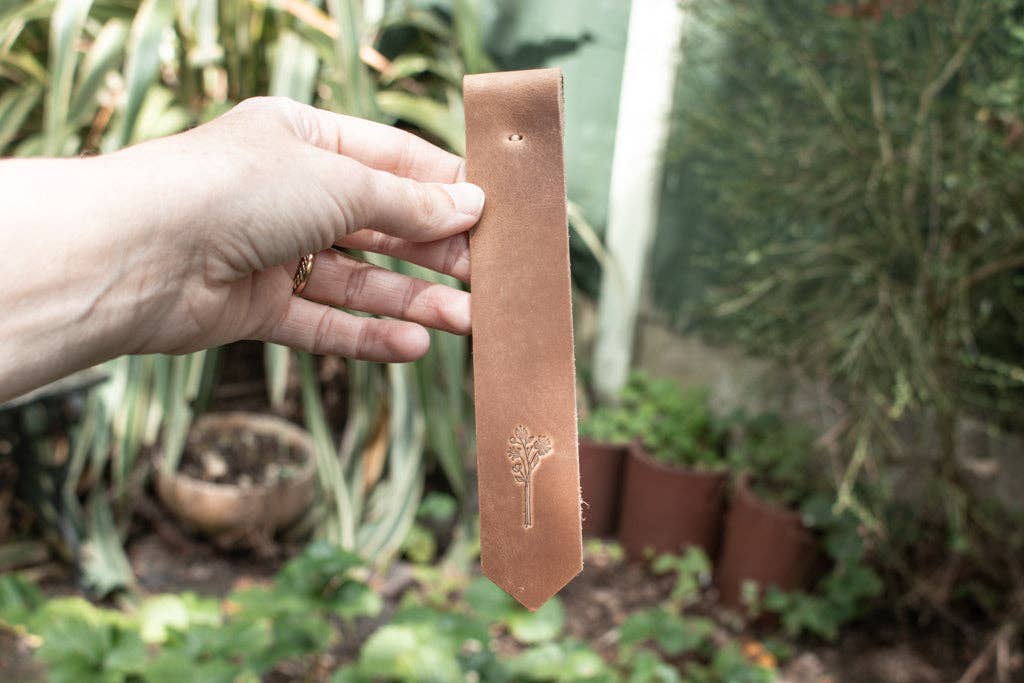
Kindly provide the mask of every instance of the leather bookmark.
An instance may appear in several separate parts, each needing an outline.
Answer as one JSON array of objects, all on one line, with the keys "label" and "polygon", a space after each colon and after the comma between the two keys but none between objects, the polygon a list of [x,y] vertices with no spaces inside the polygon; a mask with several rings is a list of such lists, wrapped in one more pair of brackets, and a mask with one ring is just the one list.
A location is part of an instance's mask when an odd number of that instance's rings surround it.
[{"label": "leather bookmark", "polygon": [[529,609],[535,610],[582,570],[581,521],[569,255],[563,153],[562,74],[557,68],[466,76],[464,80],[468,180],[482,187],[487,197],[482,217],[470,235],[473,352],[482,569],[484,574]]}]

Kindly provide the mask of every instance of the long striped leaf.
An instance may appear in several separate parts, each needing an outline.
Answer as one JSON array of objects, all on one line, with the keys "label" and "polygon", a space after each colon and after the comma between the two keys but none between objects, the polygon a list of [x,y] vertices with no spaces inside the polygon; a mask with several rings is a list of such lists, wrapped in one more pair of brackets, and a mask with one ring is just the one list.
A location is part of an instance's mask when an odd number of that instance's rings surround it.
[{"label": "long striped leaf", "polygon": [[4,153],[5,149],[18,134],[27,118],[41,98],[43,93],[42,87],[34,84],[9,91],[0,96],[0,156]]},{"label": "long striped leaf", "polygon": [[75,71],[78,61],[78,53],[77,44],[93,0],[59,0],[50,21],[49,63],[50,83],[45,110],[46,154],[51,156],[55,155],[63,148],[66,135],[69,129],[68,113]]},{"label": "long striped leaf", "polygon": [[454,16],[455,30],[459,45],[468,73],[479,73],[495,70],[495,65],[485,51],[484,46],[482,25],[480,13],[480,0],[454,0]]},{"label": "long striped leaf", "polygon": [[278,410],[283,406],[286,394],[288,374],[290,363],[291,353],[288,347],[266,342],[263,346],[264,354],[264,362],[268,397],[271,408]]},{"label": "long striped leaf", "polygon": [[167,473],[176,471],[184,448],[192,416],[189,394],[189,377],[191,366],[203,364],[204,354],[200,353],[174,357],[171,362],[171,370],[167,400],[165,408],[166,418],[164,422],[160,465]]},{"label": "long striped leaf", "polygon": [[120,19],[111,19],[102,27],[85,56],[71,101],[68,114],[68,121],[73,125],[83,125],[91,116],[91,108],[96,102],[97,96],[108,73],[118,66],[122,58],[128,34],[128,25]]},{"label": "long striped leaf", "polygon": [[463,120],[461,112],[450,108],[433,100],[397,91],[385,91],[377,94],[377,104],[382,112],[394,118],[406,121],[441,140],[448,148],[459,154],[463,154],[465,147],[464,143]]},{"label": "long striped leaf", "polygon": [[359,40],[362,29],[363,17],[356,0],[327,0],[327,6],[332,17],[337,23],[338,30],[335,39],[337,65],[344,76],[343,87],[345,91],[345,111],[352,115],[372,119],[377,118],[377,108],[373,98],[373,83],[366,68],[360,60],[359,51],[360,45]]},{"label": "long striped leaf", "polygon": [[4,54],[0,54],[0,74],[5,76],[17,82],[24,82],[26,79],[42,85],[49,83],[49,75],[45,66],[30,52],[23,50],[13,50]]},{"label": "long striped leaf", "polygon": [[18,2],[10,2],[0,8],[0,58],[4,55],[17,38],[27,23],[50,16],[57,0],[36,0],[30,3]]},{"label": "long striped leaf", "polygon": [[100,596],[104,596],[116,590],[134,585],[134,575],[123,549],[122,541],[115,525],[110,505],[103,492],[96,492],[90,497],[86,523],[86,536],[81,548],[81,561],[84,581],[87,587]]},{"label": "long striped leaf", "polygon": [[284,96],[307,104],[312,101],[319,61],[316,51],[299,37],[294,31],[285,31],[277,42],[272,63],[269,91],[271,95]]},{"label": "long striped leaf", "polygon": [[148,92],[139,113],[131,141],[133,143],[174,134],[186,129],[192,120],[185,110],[174,103],[174,93],[161,85],[154,85]]},{"label": "long striped leaf", "polygon": [[125,146],[132,139],[139,114],[151,86],[156,82],[159,71],[159,49],[165,32],[172,27],[174,15],[174,0],[144,0],[133,22],[128,40],[125,99],[118,124],[113,135],[104,143],[104,150],[109,151]]},{"label": "long striped leaf", "polygon": [[424,418],[415,391],[415,378],[411,367],[406,364],[391,364],[386,367],[389,392],[389,426],[388,476],[374,491],[368,516],[359,530],[358,547],[361,555],[369,560],[384,561],[398,549],[412,524],[422,494],[423,480],[423,452],[425,432]]},{"label": "long striped leaf", "polygon": [[329,513],[326,519],[326,537],[332,542],[349,549],[355,549],[356,530],[356,510],[335,449],[330,434],[330,429],[324,414],[314,356],[300,352],[298,356],[303,399],[303,405],[307,428],[313,438],[315,447],[314,452],[319,485],[322,493],[328,502]]}]

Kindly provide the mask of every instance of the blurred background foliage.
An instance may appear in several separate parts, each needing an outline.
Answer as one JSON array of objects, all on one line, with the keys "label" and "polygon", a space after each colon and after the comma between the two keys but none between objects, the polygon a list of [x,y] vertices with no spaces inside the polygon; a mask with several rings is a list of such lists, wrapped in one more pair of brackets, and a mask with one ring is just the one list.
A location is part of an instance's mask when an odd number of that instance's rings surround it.
[{"label": "blurred background foliage", "polygon": [[[845,2],[723,0],[688,4],[694,20],[684,46],[659,232],[652,258],[651,293],[661,315],[674,326],[776,361],[807,382],[825,387],[835,401],[824,440],[834,454],[832,469],[840,507],[853,508],[884,546],[903,601],[944,609],[950,600],[967,599],[989,604],[1021,573],[1020,541],[990,485],[971,487],[966,426],[981,422],[987,429],[1020,431],[1024,412],[1024,121],[1024,69],[1024,4],[1013,0],[986,2]],[[999,589],[982,597],[979,585]]]},{"label": "blurred background foliage", "polygon": [[[966,633],[964,614],[1019,618],[1024,571],[1020,514],[995,496],[996,483],[974,473],[997,470],[1013,457],[981,458],[965,435],[973,429],[1001,435],[1024,431],[1024,203],[1024,4],[1018,0],[861,0],[854,2],[714,0],[682,3],[688,13],[657,235],[649,265],[647,315],[683,334],[699,333],[718,350],[737,344],[747,355],[768,358],[797,381],[820,387],[820,433],[837,510],[854,512],[884,574],[887,605]],[[584,294],[597,292],[603,227],[629,2],[302,0],[0,0],[0,156],[95,154],[202,123],[250,95],[274,94],[406,127],[458,153],[462,148],[461,76],[468,72],[559,63],[567,74],[567,156],[575,283]],[[466,340],[436,333],[428,357],[408,367],[346,362],[345,423],[334,420],[324,392],[329,364],[270,344],[261,351],[268,404],[279,412],[292,400],[317,442],[319,503],[298,527],[381,563],[416,535],[415,515],[428,473],[460,499],[455,549],[473,545],[472,414],[467,393]],[[122,546],[157,455],[173,468],[193,417],[210,405],[225,353],[216,349],[188,356],[122,358],[103,368],[111,381],[82,377],[71,408],[37,400],[2,429],[31,437],[32,458],[18,464],[48,543],[82,565],[87,585],[101,595],[133,582]],[[425,278],[438,275],[369,255],[378,262]],[[28,557],[41,549],[30,543],[15,549]]]}]

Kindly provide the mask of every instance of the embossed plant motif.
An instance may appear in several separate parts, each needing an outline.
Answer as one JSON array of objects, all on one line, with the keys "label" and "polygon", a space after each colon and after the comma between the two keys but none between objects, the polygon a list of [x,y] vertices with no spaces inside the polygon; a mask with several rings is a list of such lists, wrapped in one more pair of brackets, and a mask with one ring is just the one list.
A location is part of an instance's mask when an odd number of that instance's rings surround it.
[{"label": "embossed plant motif", "polygon": [[528,429],[521,425],[517,425],[514,429],[507,448],[507,454],[512,463],[512,472],[514,480],[523,486],[524,492],[524,527],[528,528],[532,526],[532,510],[531,487],[533,474],[540,463],[540,459],[550,454],[552,450],[552,443],[549,437],[543,435],[531,436]]}]

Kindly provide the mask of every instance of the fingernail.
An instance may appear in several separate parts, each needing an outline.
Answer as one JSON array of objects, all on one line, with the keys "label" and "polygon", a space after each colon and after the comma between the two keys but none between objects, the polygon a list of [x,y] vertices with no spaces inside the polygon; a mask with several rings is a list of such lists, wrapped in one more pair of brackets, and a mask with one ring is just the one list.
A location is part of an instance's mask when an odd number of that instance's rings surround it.
[{"label": "fingernail", "polygon": [[459,183],[443,185],[443,188],[451,198],[457,211],[464,214],[475,216],[479,215],[483,207],[485,198],[482,189],[477,186],[470,183],[461,182]]}]

